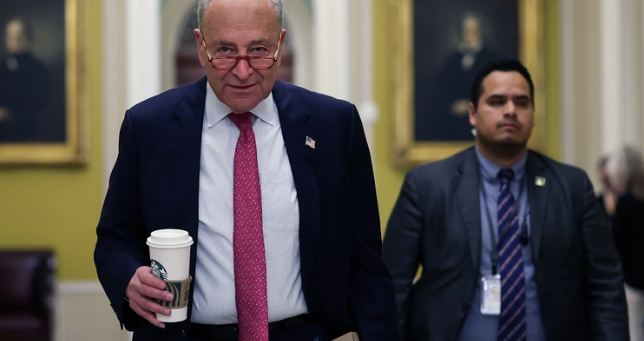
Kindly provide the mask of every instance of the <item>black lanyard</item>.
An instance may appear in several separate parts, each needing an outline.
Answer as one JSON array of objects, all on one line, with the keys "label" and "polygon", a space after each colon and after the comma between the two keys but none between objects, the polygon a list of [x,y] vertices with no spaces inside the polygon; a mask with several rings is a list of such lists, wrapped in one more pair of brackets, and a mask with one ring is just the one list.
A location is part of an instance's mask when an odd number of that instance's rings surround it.
[{"label": "black lanyard", "polygon": [[[484,205],[488,223],[492,247],[491,262],[493,275],[497,275],[499,256],[498,244],[496,238],[494,231],[494,227],[487,203],[486,193],[484,187],[483,181],[486,181],[480,176],[479,187],[480,192],[483,197]],[[519,214],[519,204],[523,192],[524,186],[527,187],[526,181],[523,181],[523,178],[528,179],[525,173],[521,182],[522,183],[519,187],[519,192],[517,198],[514,203],[513,209],[518,217]],[[521,243],[524,244],[523,240],[525,238],[524,234],[527,234],[526,218],[527,214],[527,209],[524,213],[523,222],[521,226]],[[499,241],[503,238],[505,234],[509,232],[511,227],[505,231],[501,231],[504,233],[499,235]],[[508,186],[510,186],[512,182],[508,182]]]}]

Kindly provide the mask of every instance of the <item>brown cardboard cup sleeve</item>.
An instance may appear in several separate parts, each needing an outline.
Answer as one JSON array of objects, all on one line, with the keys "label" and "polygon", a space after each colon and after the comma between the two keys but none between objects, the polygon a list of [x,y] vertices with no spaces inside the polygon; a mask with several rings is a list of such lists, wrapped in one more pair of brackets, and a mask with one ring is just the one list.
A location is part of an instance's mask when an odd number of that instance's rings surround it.
[{"label": "brown cardboard cup sleeve", "polygon": [[158,303],[165,307],[172,309],[183,308],[188,306],[189,295],[190,285],[190,277],[182,281],[166,281],[166,290],[173,294],[173,301],[157,300]]}]

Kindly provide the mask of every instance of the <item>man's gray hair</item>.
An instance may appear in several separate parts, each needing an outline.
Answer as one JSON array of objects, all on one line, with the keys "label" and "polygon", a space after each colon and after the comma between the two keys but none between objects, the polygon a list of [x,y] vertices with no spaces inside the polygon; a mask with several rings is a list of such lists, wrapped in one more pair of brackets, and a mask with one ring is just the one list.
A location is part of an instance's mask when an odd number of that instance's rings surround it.
[{"label": "man's gray hair", "polygon": [[[198,4],[196,12],[197,16],[198,28],[201,29],[202,27],[202,22],[204,14],[208,6],[213,0],[198,0]],[[283,4],[282,0],[266,0],[270,1],[273,6],[275,12],[281,25],[281,29],[284,29],[285,23],[283,12]]]},{"label": "man's gray hair", "polygon": [[630,191],[637,199],[644,200],[644,159],[640,151],[633,147],[629,146],[624,146],[610,153],[608,157],[608,161],[606,166],[610,184],[613,189],[620,195]]}]

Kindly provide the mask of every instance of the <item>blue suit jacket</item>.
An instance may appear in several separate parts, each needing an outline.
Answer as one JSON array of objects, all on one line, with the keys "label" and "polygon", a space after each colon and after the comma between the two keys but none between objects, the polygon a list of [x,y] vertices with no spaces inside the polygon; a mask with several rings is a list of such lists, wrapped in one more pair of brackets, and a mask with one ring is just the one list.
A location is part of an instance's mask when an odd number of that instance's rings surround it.
[{"label": "blue suit jacket", "polygon": [[[380,257],[381,249],[380,226],[371,160],[361,121],[355,107],[351,104],[277,81],[272,92],[277,105],[285,144],[292,170],[300,208],[300,241],[302,285],[309,312],[326,324],[333,337],[351,330],[358,331],[363,340],[398,340],[397,315],[391,278]],[[181,228],[187,230],[194,240],[198,239],[198,199],[202,127],[207,83],[205,78],[196,83],[168,91],[134,106],[125,115],[120,134],[119,155],[111,175],[108,191],[97,230],[98,238],[95,251],[95,261],[99,279],[121,324],[134,332],[134,340],[182,340],[189,334],[189,322],[168,323],[165,329],[158,329],[134,313],[124,299],[125,290],[136,269],[149,263],[149,253],[145,240],[153,230],[165,228]],[[190,273],[194,283],[200,280],[195,274],[196,242],[191,249]],[[315,150],[305,145],[306,135],[316,140]]]}]

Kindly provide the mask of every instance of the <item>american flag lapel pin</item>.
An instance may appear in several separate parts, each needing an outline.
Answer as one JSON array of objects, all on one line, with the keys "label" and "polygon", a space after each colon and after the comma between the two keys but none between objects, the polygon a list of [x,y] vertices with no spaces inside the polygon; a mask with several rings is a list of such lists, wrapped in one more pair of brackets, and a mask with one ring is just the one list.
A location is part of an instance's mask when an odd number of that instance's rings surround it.
[{"label": "american flag lapel pin", "polygon": [[315,145],[316,141],[311,138],[312,137],[306,136],[305,143],[305,145],[313,149],[315,149]]}]

